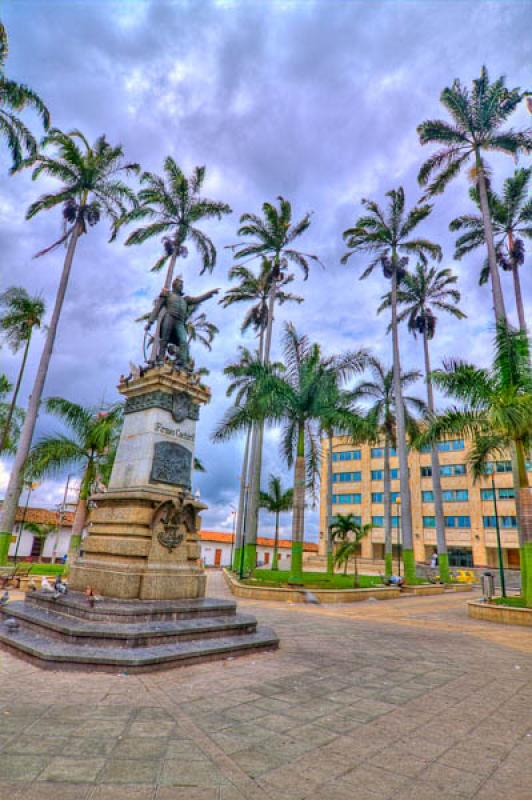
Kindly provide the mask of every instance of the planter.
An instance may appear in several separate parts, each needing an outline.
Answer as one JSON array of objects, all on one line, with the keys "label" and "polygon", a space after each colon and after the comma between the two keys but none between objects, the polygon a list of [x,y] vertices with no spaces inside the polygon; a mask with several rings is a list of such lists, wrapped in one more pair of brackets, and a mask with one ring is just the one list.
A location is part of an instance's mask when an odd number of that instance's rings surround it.
[{"label": "planter", "polygon": [[480,601],[470,601],[468,604],[468,615],[472,618],[495,623],[532,627],[532,609],[506,606]]},{"label": "planter", "polygon": [[467,592],[472,591],[473,586],[469,584],[424,584],[420,585],[406,586],[401,587],[401,593],[418,596],[433,595],[441,594],[451,592]]}]

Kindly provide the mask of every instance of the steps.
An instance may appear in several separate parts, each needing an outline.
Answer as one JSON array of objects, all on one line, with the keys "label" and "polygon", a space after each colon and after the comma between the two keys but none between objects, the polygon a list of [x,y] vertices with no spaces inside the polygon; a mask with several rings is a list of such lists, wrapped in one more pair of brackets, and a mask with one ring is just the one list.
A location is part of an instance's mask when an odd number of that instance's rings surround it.
[{"label": "steps", "polygon": [[[57,668],[145,671],[166,668],[233,656],[278,647],[278,638],[272,630],[258,625],[254,616],[236,613],[235,601],[208,599],[164,601],[131,601],[102,598],[91,607],[83,594],[73,592],[54,601],[51,595],[43,592],[27,594],[25,601],[12,602],[0,609],[0,645],[44,667]],[[16,620],[18,627],[14,629],[5,623],[7,619]]]}]

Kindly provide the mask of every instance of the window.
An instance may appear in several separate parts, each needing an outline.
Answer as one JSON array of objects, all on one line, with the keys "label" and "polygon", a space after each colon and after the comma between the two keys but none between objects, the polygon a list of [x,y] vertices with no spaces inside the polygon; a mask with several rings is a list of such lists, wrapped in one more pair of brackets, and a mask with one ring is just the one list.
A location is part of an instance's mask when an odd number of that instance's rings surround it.
[{"label": "window", "polygon": [[[371,470],[371,479],[374,480],[379,480],[379,481],[384,479],[384,472],[381,468],[380,470]],[[399,472],[398,468],[390,469],[390,479],[395,480],[399,478]]]},{"label": "window", "polygon": [[421,476],[422,477],[431,477],[432,475],[432,467],[430,466],[423,466],[420,468]]},{"label": "window", "polygon": [[[463,450],[465,446],[463,439],[458,439],[454,440],[450,440],[442,441],[438,442],[437,447],[438,452],[449,452],[454,451]],[[428,445],[425,445],[421,448],[421,452],[425,453],[430,452],[432,446]]]},{"label": "window", "polygon": [[[372,523],[374,527],[384,527],[384,516],[372,516]],[[398,527],[398,516],[392,516],[391,519],[392,523],[392,527]]]},{"label": "window", "polygon": [[444,502],[463,502],[468,501],[468,490],[464,489],[459,490],[442,490],[442,498]]},{"label": "window", "polygon": [[[380,458],[384,457],[384,447],[375,447],[371,449],[371,458]],[[390,446],[389,452],[390,456],[397,456],[396,448]]]},{"label": "window", "polygon": [[422,502],[433,502],[434,498],[432,490],[423,490],[422,493]]},{"label": "window", "polygon": [[[384,503],[384,492],[372,492],[371,498],[373,503]],[[390,492],[390,499],[392,503],[395,503],[400,494],[399,492]]]},{"label": "window", "polygon": [[332,461],[340,461],[361,460],[361,450],[355,450],[353,451],[347,451],[333,452]]},{"label": "window", "polygon": [[[510,488],[501,488],[497,489],[497,495],[499,500],[511,499],[515,498],[515,493],[514,488],[508,487]],[[481,489],[480,492],[481,500],[492,501],[494,498],[493,489],[489,488]]]},{"label": "window", "polygon": [[361,472],[338,472],[333,474],[333,482],[357,482],[361,481]]},{"label": "window", "polygon": [[446,477],[452,477],[466,474],[466,468],[465,464],[450,464],[448,465],[441,465],[440,470],[441,476]]},{"label": "window", "polygon": [[423,527],[426,528],[434,528],[435,526],[435,517],[433,516],[423,516]]},{"label": "window", "polygon": [[451,528],[470,528],[470,516],[445,516],[445,526]]},{"label": "window", "polygon": [[470,550],[454,548],[449,548],[449,566],[456,567],[462,567],[469,568],[473,567],[472,551]]},{"label": "window", "polygon": [[354,493],[352,494],[333,494],[332,499],[333,504],[361,504],[361,493]]},{"label": "window", "polygon": [[512,470],[511,460],[503,461],[487,462],[484,470],[485,474],[491,474],[495,471],[497,473],[510,473]]},{"label": "window", "polygon": [[[499,515],[499,526],[506,529],[513,528],[517,528],[517,519],[515,516],[503,515]],[[496,528],[496,520],[495,516],[483,516],[483,524],[484,528]]]}]

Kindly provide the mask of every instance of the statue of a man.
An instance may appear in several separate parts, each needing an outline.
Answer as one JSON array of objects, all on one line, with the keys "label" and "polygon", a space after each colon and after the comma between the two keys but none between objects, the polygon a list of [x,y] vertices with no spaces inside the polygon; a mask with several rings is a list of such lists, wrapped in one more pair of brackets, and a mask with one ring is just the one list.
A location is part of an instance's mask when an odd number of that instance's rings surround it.
[{"label": "statue of a man", "polygon": [[188,319],[197,306],[217,294],[220,289],[214,289],[197,297],[185,296],[183,290],[183,281],[181,277],[176,277],[173,282],[171,290],[163,289],[156,302],[144,330],[148,331],[152,324],[160,317],[159,340],[156,347],[155,360],[162,361],[168,352],[169,345],[173,345],[176,349],[175,365],[187,369],[190,365],[190,361],[187,328]]}]

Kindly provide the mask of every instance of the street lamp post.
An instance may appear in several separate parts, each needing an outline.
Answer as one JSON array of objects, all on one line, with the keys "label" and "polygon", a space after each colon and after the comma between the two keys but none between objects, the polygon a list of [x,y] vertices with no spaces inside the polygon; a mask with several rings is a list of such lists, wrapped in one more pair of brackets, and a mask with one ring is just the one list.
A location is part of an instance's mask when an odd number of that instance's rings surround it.
[{"label": "street lamp post", "polygon": [[493,495],[497,543],[498,559],[499,570],[501,589],[501,594],[504,599],[506,596],[506,592],[504,570],[503,557],[501,545],[500,529],[497,505],[495,482],[493,473],[491,474],[491,480]]},{"label": "street lamp post", "polygon": [[401,510],[401,499],[399,495],[395,500],[397,508],[397,527],[398,533],[397,537],[398,555],[398,575],[400,578],[401,572]]}]

